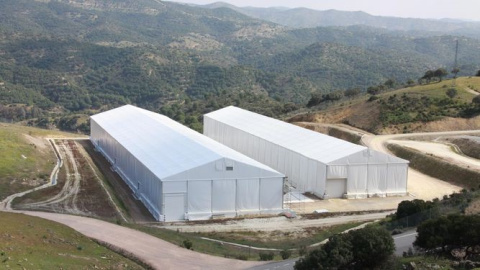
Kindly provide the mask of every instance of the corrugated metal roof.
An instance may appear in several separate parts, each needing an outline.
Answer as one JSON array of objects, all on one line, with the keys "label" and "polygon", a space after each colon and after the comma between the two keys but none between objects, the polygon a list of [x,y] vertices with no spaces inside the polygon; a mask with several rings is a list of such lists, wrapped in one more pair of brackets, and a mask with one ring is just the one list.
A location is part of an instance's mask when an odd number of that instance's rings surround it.
[{"label": "corrugated metal roof", "polygon": [[245,110],[232,106],[231,106],[206,114],[205,116],[230,126],[234,127],[283,147],[299,153],[309,158],[317,160],[325,164],[367,149],[367,147],[358,145],[339,139],[313,131],[278,120]]},{"label": "corrugated metal roof", "polygon": [[161,179],[224,158],[230,159],[272,172],[272,176],[283,176],[269,167],[239,153],[165,116],[130,105],[126,105],[121,107],[97,114],[90,117],[135,157]]}]

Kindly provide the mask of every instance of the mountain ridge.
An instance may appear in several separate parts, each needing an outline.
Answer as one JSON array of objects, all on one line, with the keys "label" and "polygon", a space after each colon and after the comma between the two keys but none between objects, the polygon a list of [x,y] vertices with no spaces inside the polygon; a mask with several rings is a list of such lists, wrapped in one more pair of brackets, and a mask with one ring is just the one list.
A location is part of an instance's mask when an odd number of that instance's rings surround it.
[{"label": "mountain ridge", "polygon": [[306,8],[291,8],[285,9],[250,7],[239,7],[223,2],[217,2],[209,5],[200,5],[200,7],[211,9],[222,7],[227,7],[249,16],[294,28],[309,28],[329,26],[340,26],[363,25],[379,28],[383,28],[391,30],[410,31],[442,32],[444,33],[465,35],[476,38],[480,38],[480,22],[454,19],[435,19],[407,18],[388,16],[380,16],[372,15],[362,11],[321,10],[317,10]]}]

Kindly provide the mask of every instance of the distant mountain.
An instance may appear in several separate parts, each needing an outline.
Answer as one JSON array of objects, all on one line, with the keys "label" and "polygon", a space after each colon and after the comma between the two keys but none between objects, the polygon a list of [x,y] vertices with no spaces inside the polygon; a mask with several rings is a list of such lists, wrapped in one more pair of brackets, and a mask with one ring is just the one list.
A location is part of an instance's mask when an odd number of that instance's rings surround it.
[{"label": "distant mountain", "polygon": [[444,19],[440,20],[426,19],[405,18],[374,16],[361,11],[353,12],[348,11],[328,10],[323,11],[304,8],[283,9],[275,8],[238,7],[222,2],[218,2],[213,4],[202,6],[209,9],[224,8],[228,8],[252,17],[276,23],[282,25],[294,28],[307,28],[331,26],[342,26],[363,25],[391,30],[404,31],[423,31],[455,35],[464,35],[476,38],[480,38],[480,22],[471,22],[452,19]]},{"label": "distant mountain", "polygon": [[[242,14],[222,5],[213,9],[153,0],[0,0],[0,118],[11,120],[36,118],[42,123],[53,121],[49,117],[58,113],[87,113],[127,103],[131,103],[164,113],[180,121],[194,125],[202,113],[229,104],[247,106],[271,115],[290,110],[300,104],[306,104],[312,93],[327,92],[355,87],[362,89],[393,79],[400,83],[423,76],[425,70],[443,67],[449,70],[453,67],[456,38],[460,41],[459,57],[460,75],[473,75],[480,67],[480,41],[472,38],[443,35],[425,35],[360,25],[293,29]],[[185,112],[195,115],[194,119],[186,119]],[[271,11],[278,12],[286,11],[277,7]]]}]

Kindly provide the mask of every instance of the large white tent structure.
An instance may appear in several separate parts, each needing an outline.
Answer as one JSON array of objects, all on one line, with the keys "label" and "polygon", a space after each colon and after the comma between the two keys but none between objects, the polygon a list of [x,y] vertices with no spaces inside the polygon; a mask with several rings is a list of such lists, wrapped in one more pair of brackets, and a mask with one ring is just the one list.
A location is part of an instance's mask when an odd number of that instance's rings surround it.
[{"label": "large white tent structure", "polygon": [[165,116],[129,105],[121,107],[91,116],[91,141],[112,165],[113,169],[119,174],[157,220],[167,221],[208,219],[214,216],[230,216],[261,213],[279,213],[283,207],[283,195],[284,175],[211,139],[176,122]]},{"label": "large white tent structure", "polygon": [[408,161],[386,154],[371,150],[366,147],[358,145],[274,119],[235,107],[231,106],[204,115],[204,134],[238,151],[287,175],[289,182],[300,191],[312,193],[322,198],[356,198],[394,196],[407,195],[407,185]]}]

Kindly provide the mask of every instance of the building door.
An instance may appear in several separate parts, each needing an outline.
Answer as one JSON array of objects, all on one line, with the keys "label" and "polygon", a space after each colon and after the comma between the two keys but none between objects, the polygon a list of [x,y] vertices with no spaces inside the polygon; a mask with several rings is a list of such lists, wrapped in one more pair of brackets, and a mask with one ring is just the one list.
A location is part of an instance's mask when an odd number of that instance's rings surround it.
[{"label": "building door", "polygon": [[348,180],[344,178],[341,178],[337,179],[327,179],[326,184],[326,198],[343,198],[343,197],[346,192],[346,180]]},{"label": "building door", "polygon": [[186,205],[185,198],[186,198],[185,194],[165,194],[164,199],[164,211],[165,221],[174,221],[185,220],[185,214],[186,210],[185,205]]}]

